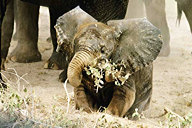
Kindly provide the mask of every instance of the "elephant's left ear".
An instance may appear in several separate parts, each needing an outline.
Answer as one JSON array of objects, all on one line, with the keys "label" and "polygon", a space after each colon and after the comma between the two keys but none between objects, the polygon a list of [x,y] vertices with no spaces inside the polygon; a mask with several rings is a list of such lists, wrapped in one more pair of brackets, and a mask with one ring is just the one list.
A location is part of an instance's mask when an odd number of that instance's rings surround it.
[{"label": "elephant's left ear", "polygon": [[130,73],[131,74],[147,66],[155,60],[159,53],[162,46],[162,39],[160,31],[154,26],[145,18],[140,19],[120,20],[108,21],[108,25],[112,27],[116,30],[116,35],[119,42],[118,46],[116,50],[112,55],[112,58],[113,62],[119,62],[123,60],[127,68],[129,74]]},{"label": "elephant's left ear", "polygon": [[84,11],[78,6],[77,7],[64,14],[57,19],[57,22],[55,26],[54,26],[56,30],[58,47],[59,50],[60,46],[64,46],[62,50],[64,50],[66,52],[71,52],[73,49],[73,39],[80,25],[92,22],[97,22],[97,20],[95,19],[90,15]]}]

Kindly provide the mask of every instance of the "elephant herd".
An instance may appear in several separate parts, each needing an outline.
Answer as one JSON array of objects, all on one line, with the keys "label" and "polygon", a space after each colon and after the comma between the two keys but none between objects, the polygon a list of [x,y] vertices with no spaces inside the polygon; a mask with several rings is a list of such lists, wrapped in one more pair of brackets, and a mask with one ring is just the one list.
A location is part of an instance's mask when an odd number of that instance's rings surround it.
[{"label": "elephant herd", "polygon": [[[137,107],[140,112],[146,109],[150,102],[152,90],[152,63],[160,53],[166,57],[169,53],[169,32],[165,15],[165,0],[144,0],[148,19],[134,19],[122,20],[125,16],[129,1],[129,0],[72,0],[65,1],[61,0],[2,0],[0,4],[1,8],[0,16],[1,34],[1,69],[5,69],[4,64],[7,56],[10,43],[13,32],[14,20],[16,21],[16,27],[18,42],[17,46],[10,56],[10,59],[17,62],[23,62],[25,63],[39,61],[41,60],[41,55],[37,48],[38,36],[38,24],[39,6],[46,6],[49,8],[50,18],[50,29],[53,47],[53,51],[51,57],[46,63],[44,67],[52,69],[65,69],[60,75],[60,80],[63,81],[68,77],[70,85],[74,86],[74,92],[76,107],[78,109],[82,108],[86,111],[95,111],[102,107],[106,107],[108,113],[123,117],[132,114]],[[124,60],[126,67],[123,71],[124,74],[128,74],[130,75],[122,87],[115,86],[113,80],[109,81],[104,79],[104,86],[98,94],[93,93],[94,89],[89,87],[94,86],[92,79],[87,77],[83,72],[83,68],[89,65],[94,58],[97,62],[103,59],[111,59],[113,63],[117,63],[121,60]],[[192,30],[192,3],[189,3],[190,0],[177,0],[178,8],[178,18],[181,18],[182,11],[184,12]],[[152,9],[160,15],[152,14]],[[158,23],[161,22],[158,18],[163,19],[163,23]],[[161,47],[163,51],[160,52]],[[5,87],[7,85],[1,84]],[[159,30],[161,30],[162,36]]]}]

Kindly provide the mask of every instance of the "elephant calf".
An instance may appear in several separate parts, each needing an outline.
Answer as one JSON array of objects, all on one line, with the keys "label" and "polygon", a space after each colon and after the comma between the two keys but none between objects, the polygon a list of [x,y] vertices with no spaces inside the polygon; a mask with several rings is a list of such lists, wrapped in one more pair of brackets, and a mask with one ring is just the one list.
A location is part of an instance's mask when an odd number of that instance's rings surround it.
[{"label": "elephant calf", "polygon": [[[101,108],[105,107],[108,113],[122,117],[131,115],[135,111],[135,107],[140,112],[146,109],[150,102],[152,91],[152,71],[153,73],[152,63],[158,55],[162,46],[162,41],[160,31],[145,19],[119,20],[110,21],[106,24],[96,22],[96,20],[81,9],[77,7],[59,18],[55,27],[57,32],[58,44],[58,51],[67,51],[66,61],[67,60],[68,69],[64,71],[67,75],[69,82],[74,88],[74,94],[76,106],[77,109],[82,109],[88,112],[92,111],[96,111]],[[102,88],[96,93],[94,85],[94,79],[85,73],[84,68],[90,65],[93,61],[97,64],[101,61],[107,59],[115,63],[119,63],[123,60],[125,64],[126,68],[123,69],[123,74],[129,74],[129,77],[122,86],[116,86],[113,79],[109,80],[103,79],[104,83]],[[103,78],[107,78],[110,76],[106,76]]]}]

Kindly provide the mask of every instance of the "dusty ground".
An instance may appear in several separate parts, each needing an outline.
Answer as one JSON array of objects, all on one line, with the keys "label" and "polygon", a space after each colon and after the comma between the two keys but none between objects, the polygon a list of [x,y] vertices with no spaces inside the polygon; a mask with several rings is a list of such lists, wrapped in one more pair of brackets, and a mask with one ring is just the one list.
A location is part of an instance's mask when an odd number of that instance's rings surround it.
[{"label": "dusty ground", "polygon": [[[149,110],[144,113],[147,119],[140,121],[155,124],[161,121],[165,118],[160,116],[164,113],[164,108],[168,108],[182,116],[186,115],[187,113],[192,112],[192,64],[192,36],[187,22],[185,16],[183,16],[181,22],[180,27],[176,26],[176,16],[177,18],[176,9],[176,3],[172,0],[167,0],[167,5],[166,7],[168,24],[170,29],[171,37],[171,53],[169,57],[165,57],[159,58],[154,62],[154,80],[153,96],[151,105]],[[40,20],[39,45],[39,49],[42,55],[42,62],[24,64],[22,63],[14,63],[9,61],[6,65],[6,68],[14,68],[20,76],[21,76],[27,73],[27,75],[23,77],[29,82],[31,86],[35,91],[37,96],[40,96],[43,102],[50,104],[54,95],[60,95],[61,97],[65,95],[64,89],[62,83],[58,82],[58,77],[61,71],[62,70],[51,70],[43,69],[43,66],[46,60],[50,57],[52,49],[51,43],[46,42],[46,38],[50,35],[49,32],[49,23],[48,12],[47,8],[41,8]],[[8,79],[13,80],[13,76],[4,72]],[[16,43],[14,40],[12,43],[10,51],[15,47]],[[69,92],[72,92],[72,88],[69,84],[68,87]]]}]

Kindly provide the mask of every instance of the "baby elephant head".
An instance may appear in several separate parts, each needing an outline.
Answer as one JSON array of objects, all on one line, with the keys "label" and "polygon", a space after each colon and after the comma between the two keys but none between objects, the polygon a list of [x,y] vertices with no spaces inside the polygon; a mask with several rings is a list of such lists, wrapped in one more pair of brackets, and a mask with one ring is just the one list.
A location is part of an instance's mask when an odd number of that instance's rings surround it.
[{"label": "baby elephant head", "polygon": [[94,63],[96,64],[101,60],[109,59],[110,56],[114,50],[116,46],[117,42],[114,35],[114,30],[110,27],[102,23],[97,22],[93,22],[93,23],[86,24],[79,27],[79,30],[75,36],[74,41],[74,48],[75,54],[70,63],[69,62],[68,73],[68,78],[71,85],[75,87],[79,86],[81,82],[82,76],[82,72],[85,66],[87,66]]},{"label": "baby elephant head", "polygon": [[72,59],[73,60],[69,63],[68,72],[68,78],[71,85],[75,87],[79,86],[81,84],[82,74],[84,67],[96,61],[96,64],[103,59],[111,59],[113,63],[118,63],[123,60],[126,66],[125,74],[132,74],[151,64],[155,60],[159,53],[162,46],[162,40],[161,36],[160,31],[149,22],[145,19],[137,19],[133,20],[124,20],[110,21],[107,25],[100,23],[92,23],[81,26],[74,39],[74,48],[75,54]]}]

